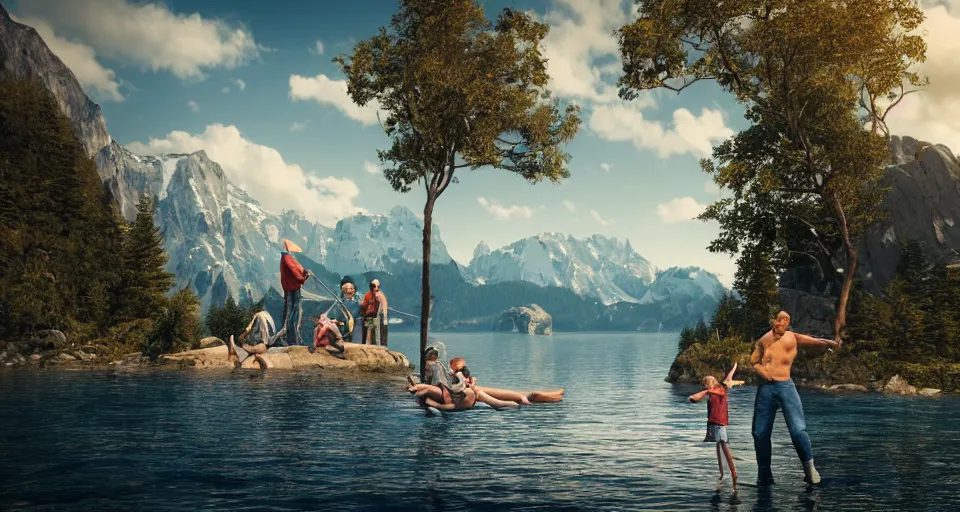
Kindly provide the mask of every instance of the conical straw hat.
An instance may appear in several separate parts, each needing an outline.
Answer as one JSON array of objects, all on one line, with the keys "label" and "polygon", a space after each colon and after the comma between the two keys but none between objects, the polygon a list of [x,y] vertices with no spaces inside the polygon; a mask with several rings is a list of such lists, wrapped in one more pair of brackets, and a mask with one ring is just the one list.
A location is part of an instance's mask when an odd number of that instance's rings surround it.
[{"label": "conical straw hat", "polygon": [[299,253],[303,251],[298,245],[291,241],[284,238],[282,242],[285,251],[292,253]]}]

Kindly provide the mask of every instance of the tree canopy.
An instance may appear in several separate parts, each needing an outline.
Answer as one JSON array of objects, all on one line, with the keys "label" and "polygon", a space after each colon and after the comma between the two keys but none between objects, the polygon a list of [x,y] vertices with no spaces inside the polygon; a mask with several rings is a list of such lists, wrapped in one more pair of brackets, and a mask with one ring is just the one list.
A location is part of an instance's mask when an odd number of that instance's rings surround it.
[{"label": "tree canopy", "polygon": [[[618,30],[624,73],[619,82],[622,98],[634,98],[642,90],[661,88],[679,92],[702,80],[712,80],[744,104],[749,127],[714,149],[714,159],[701,162],[719,186],[732,190],[732,196],[713,203],[699,218],[719,221],[722,233],[709,249],[735,254],[745,245],[770,251],[770,264],[780,268],[796,257],[811,259],[830,279],[838,274],[832,261],[841,247],[845,254],[835,331],[837,338],[845,322],[846,304],[857,266],[856,238],[877,218],[885,190],[877,185],[888,159],[886,115],[908,94],[927,83],[913,68],[925,58],[926,44],[917,32],[924,15],[915,0],[738,0],[719,3],[700,0],[646,0],[640,3],[638,19]],[[752,257],[747,250],[738,263],[743,267]]]}]

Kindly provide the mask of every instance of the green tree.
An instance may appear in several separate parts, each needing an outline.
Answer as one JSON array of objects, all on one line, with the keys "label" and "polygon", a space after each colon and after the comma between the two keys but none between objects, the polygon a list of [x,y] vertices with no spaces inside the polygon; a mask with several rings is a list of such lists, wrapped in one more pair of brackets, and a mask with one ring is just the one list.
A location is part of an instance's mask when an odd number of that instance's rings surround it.
[{"label": "green tree", "polygon": [[27,81],[0,81],[0,306],[4,316],[0,321],[0,336],[24,335],[36,329],[53,328],[69,331],[104,331],[109,321],[107,297],[117,282],[116,259],[119,240],[118,223],[94,164],[74,135],[69,119],[62,114],[54,96],[40,85]]},{"label": "green tree", "polygon": [[356,44],[351,55],[341,55],[335,59],[347,77],[349,96],[359,105],[375,104],[387,114],[383,129],[393,142],[389,150],[377,152],[382,163],[391,165],[383,173],[396,191],[408,192],[413,184],[422,183],[425,190],[421,298],[420,367],[422,375],[429,319],[432,219],[435,202],[454,181],[457,169],[491,167],[512,172],[533,183],[545,180],[557,182],[570,175],[567,166],[570,156],[560,148],[574,137],[580,125],[577,107],[570,105],[563,111],[546,89],[548,78],[541,45],[549,27],[524,13],[504,8],[494,25],[475,0],[400,0],[399,11],[392,17],[389,28],[382,27],[378,35]]},{"label": "green tree", "polygon": [[741,321],[742,335],[748,339],[754,338],[770,326],[770,320],[775,317],[779,309],[778,285],[776,272],[771,262],[770,254],[760,245],[747,245],[742,248],[737,264],[737,270],[735,274],[734,288],[738,290],[743,298]]},{"label": "green tree", "polygon": [[723,296],[717,305],[710,324],[710,328],[711,332],[717,332],[721,338],[725,338],[737,336],[743,336],[743,307],[742,302],[733,296],[733,294],[728,293]]},{"label": "green tree", "polygon": [[[795,240],[785,214],[801,219],[811,210],[825,212],[817,220],[830,226],[827,233],[814,233],[814,237],[838,239],[846,258],[833,333],[839,339],[846,320],[847,303],[857,268],[856,238],[877,218],[884,189],[877,184],[888,158],[886,116],[904,96],[927,82],[911,68],[925,58],[926,45],[917,31],[925,16],[915,1],[881,0],[838,2],[831,0],[746,0],[719,3],[688,0],[646,0],[640,3],[638,18],[618,31],[624,74],[619,82],[622,98],[635,98],[640,91],[661,88],[680,92],[697,81],[712,79],[746,107],[745,117],[752,125],[714,150],[718,166],[706,159],[702,164],[717,184],[733,191],[733,197],[715,202],[700,218],[720,221],[722,232],[743,230],[730,222],[734,217],[747,224],[773,220],[778,234],[732,241],[733,245],[710,248],[735,252],[741,242],[764,245],[766,249],[787,252],[797,248],[781,246]],[[792,203],[799,203],[800,216],[791,209]],[[774,219],[764,219],[772,211]]]},{"label": "green tree", "polygon": [[205,324],[207,333],[223,340],[227,340],[232,335],[239,335],[249,323],[253,315],[262,309],[262,301],[255,304],[250,304],[243,306],[238,306],[232,295],[228,296],[223,306],[211,305],[207,312]]},{"label": "green tree", "polygon": [[144,194],[138,205],[138,213],[135,223],[126,235],[123,245],[121,264],[121,281],[115,305],[116,316],[122,321],[126,321],[149,317],[164,307],[166,294],[174,284],[173,275],[164,269],[167,262],[167,256],[163,251],[162,238],[154,222],[152,200]]},{"label": "green tree", "polygon": [[198,347],[202,330],[200,318],[200,300],[188,287],[178,291],[168,298],[164,297],[161,305],[155,317],[152,330],[147,334],[146,339],[142,352],[155,361],[160,354],[177,352]]}]

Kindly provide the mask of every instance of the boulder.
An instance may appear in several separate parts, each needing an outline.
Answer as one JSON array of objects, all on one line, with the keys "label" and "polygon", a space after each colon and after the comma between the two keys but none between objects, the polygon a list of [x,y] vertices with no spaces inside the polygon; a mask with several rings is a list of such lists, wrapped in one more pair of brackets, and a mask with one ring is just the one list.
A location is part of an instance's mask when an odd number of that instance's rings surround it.
[{"label": "boulder", "polygon": [[883,389],[883,392],[889,394],[894,394],[908,396],[913,396],[917,395],[917,391],[915,387],[908,384],[906,380],[897,375],[891,377]]},{"label": "boulder", "polygon": [[938,396],[942,393],[940,389],[930,388],[924,388],[918,391],[918,395],[924,397],[931,397]]},{"label": "boulder", "polygon": [[38,340],[44,341],[55,344],[63,344],[67,341],[66,337],[64,333],[58,330],[54,330],[43,330],[37,332],[35,338]]},{"label": "boulder", "polygon": [[76,350],[73,354],[76,358],[82,361],[91,361],[98,357],[94,354],[87,353],[81,350]]},{"label": "boulder", "polygon": [[221,346],[225,346],[226,344],[224,341],[214,336],[203,338],[200,342],[200,348],[209,348]]},{"label": "boulder", "polygon": [[60,353],[57,357],[58,360],[63,361],[76,361],[77,359],[76,357],[70,354],[63,352],[65,353]]},{"label": "boulder", "polygon": [[837,385],[832,385],[825,388],[831,391],[845,391],[866,392],[869,390],[866,386],[855,384],[835,384]]},{"label": "boulder", "polygon": [[513,331],[514,329],[522,333],[546,335],[552,334],[552,317],[542,308],[538,304],[533,304],[528,307],[522,306],[511,308],[501,314],[494,326],[494,331]]}]

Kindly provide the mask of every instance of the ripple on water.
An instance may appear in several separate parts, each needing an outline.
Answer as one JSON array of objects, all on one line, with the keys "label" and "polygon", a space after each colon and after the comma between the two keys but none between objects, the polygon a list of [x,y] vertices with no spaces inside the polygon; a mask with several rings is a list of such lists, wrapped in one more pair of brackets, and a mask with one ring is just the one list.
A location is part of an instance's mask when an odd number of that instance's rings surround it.
[{"label": "ripple on water", "polygon": [[[395,379],[375,378],[369,381],[312,372],[267,374],[170,372],[122,374],[106,372],[0,372],[0,509],[45,510],[168,510],[201,509],[258,510],[489,510],[744,510],[947,510],[960,508],[960,429],[954,428],[958,399],[920,400],[801,391],[823,485],[808,492],[782,419],[775,425],[773,461],[779,484],[768,492],[745,484],[735,497],[726,485],[717,493],[715,446],[703,442],[706,406],[685,403],[696,387],[668,385],[662,380],[675,352],[675,335],[558,334],[548,338],[482,334],[443,336],[450,356],[462,354],[481,383],[523,389],[565,387],[565,401],[500,412],[486,408],[438,417],[425,417]],[[754,390],[738,387],[730,393],[731,445],[744,484],[756,479],[750,424]],[[416,337],[397,332],[390,342],[409,356],[416,353]]]}]

